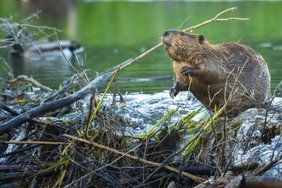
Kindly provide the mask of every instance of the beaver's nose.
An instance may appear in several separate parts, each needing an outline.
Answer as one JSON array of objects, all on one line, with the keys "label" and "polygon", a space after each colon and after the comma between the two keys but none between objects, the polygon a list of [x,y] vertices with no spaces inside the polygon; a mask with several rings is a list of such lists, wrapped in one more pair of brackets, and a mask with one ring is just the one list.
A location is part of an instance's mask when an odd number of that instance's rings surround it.
[{"label": "beaver's nose", "polygon": [[167,30],[163,32],[163,37],[165,37],[169,35],[170,31]]}]

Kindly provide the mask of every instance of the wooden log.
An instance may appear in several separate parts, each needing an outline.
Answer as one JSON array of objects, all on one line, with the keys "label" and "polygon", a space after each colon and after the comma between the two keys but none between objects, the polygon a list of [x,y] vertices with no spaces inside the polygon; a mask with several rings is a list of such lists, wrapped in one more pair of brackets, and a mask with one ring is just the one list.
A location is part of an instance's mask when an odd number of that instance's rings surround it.
[{"label": "wooden log", "polygon": [[41,104],[41,105],[21,114],[15,117],[1,125],[0,126],[0,135],[6,133],[12,129],[21,125],[27,122],[48,112],[50,112],[66,106],[70,105],[76,101],[83,98],[86,94],[88,94],[94,90],[94,89],[103,84],[109,81],[112,75],[112,72],[109,72],[102,75],[96,78],[87,85],[75,93],[71,95],[54,101]]}]

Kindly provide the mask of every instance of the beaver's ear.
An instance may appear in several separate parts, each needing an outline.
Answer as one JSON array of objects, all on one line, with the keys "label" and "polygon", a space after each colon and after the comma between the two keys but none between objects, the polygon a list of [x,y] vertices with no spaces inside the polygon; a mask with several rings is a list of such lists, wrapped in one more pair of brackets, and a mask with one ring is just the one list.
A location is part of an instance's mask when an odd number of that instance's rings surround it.
[{"label": "beaver's ear", "polygon": [[198,40],[200,44],[204,44],[203,43],[205,39],[206,38],[202,35],[199,35]]}]

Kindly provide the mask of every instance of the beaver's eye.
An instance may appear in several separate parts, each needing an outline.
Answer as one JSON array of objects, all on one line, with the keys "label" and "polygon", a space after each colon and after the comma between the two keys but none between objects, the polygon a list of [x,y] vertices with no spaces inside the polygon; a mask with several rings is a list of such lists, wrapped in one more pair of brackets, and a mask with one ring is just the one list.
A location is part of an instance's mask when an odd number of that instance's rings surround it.
[{"label": "beaver's eye", "polygon": [[202,35],[199,35],[198,40],[200,44],[204,44],[203,43],[205,39],[206,38]]}]

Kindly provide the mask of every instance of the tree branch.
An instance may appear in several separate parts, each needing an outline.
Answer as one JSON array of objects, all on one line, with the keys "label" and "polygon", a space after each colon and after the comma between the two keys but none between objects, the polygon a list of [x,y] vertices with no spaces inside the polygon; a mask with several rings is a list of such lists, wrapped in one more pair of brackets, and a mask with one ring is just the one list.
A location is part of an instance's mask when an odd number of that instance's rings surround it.
[{"label": "tree branch", "polygon": [[[52,102],[42,104],[42,105],[35,108],[17,116],[1,125],[0,126],[0,135],[9,131],[9,130],[29,121],[34,118],[46,113],[63,107],[69,105],[82,98],[87,94],[91,92],[96,88],[104,83],[109,81],[112,76],[117,72],[119,72],[123,70],[129,66],[137,62],[163,45],[161,42],[150,49],[135,58],[128,61],[124,63],[119,64],[112,72],[107,72],[96,78],[87,85],[72,95],[56,100]],[[185,32],[194,30],[201,27],[213,22],[225,21],[234,20],[247,20],[247,18],[219,18],[223,15],[237,9],[235,7],[224,10],[211,19],[206,21],[199,24],[183,30]]]},{"label": "tree branch", "polygon": [[160,164],[162,163],[158,163],[139,158],[139,157],[131,155],[109,147],[96,143],[92,141],[83,139],[81,138],[75,137],[71,135],[64,134],[63,136],[64,136],[70,139],[81,142],[86,143],[90,145],[94,146],[100,149],[104,150],[120,155],[124,156],[131,159],[145,164],[154,166],[159,167],[163,167],[163,168],[172,172],[174,172],[180,175],[182,175],[191,179],[199,183],[205,182],[207,180],[189,173],[181,171],[171,166]]}]

